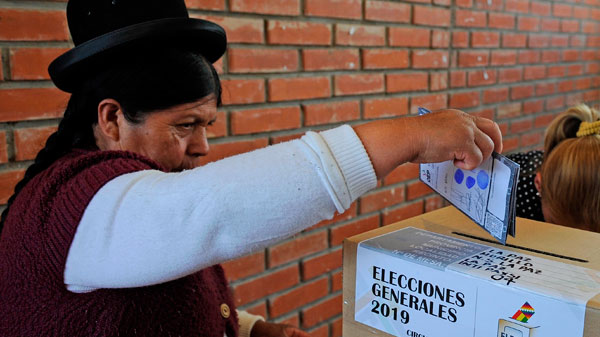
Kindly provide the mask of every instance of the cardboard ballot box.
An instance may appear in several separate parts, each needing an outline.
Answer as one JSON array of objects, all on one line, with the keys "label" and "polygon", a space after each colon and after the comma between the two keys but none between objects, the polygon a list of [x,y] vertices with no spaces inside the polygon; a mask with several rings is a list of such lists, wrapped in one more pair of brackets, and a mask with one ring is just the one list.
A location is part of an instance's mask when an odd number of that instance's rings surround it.
[{"label": "cardboard ballot box", "polygon": [[448,207],[349,238],[344,241],[343,284],[343,337],[385,336],[446,337],[600,337],[600,234],[519,218],[516,238],[509,238],[506,246],[497,243],[482,229],[453,207]]}]

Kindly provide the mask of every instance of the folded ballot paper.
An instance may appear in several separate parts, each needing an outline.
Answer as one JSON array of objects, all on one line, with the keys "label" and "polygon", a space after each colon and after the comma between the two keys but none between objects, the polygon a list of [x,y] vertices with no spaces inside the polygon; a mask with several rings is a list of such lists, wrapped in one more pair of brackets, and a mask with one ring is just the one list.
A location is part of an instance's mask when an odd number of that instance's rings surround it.
[{"label": "folded ballot paper", "polygon": [[[486,160],[478,167],[472,170],[465,170],[455,167],[452,161],[437,163],[420,164],[420,180],[422,181],[447,200],[500,242],[506,244],[507,234],[515,236],[516,193],[520,166],[499,153],[493,152],[491,157]],[[430,113],[427,109],[419,108],[419,115]]]}]

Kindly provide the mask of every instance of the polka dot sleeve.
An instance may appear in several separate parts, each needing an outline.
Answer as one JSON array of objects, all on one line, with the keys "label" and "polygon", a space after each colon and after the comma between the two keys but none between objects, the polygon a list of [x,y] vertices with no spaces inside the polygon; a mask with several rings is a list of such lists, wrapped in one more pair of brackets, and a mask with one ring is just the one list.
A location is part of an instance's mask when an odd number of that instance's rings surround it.
[{"label": "polka dot sleeve", "polygon": [[517,153],[506,156],[520,165],[520,171],[517,191],[516,216],[539,221],[544,221],[544,219],[541,208],[541,201],[540,196],[535,187],[534,181],[536,173],[541,166],[543,157],[543,151],[534,150],[526,153]]}]

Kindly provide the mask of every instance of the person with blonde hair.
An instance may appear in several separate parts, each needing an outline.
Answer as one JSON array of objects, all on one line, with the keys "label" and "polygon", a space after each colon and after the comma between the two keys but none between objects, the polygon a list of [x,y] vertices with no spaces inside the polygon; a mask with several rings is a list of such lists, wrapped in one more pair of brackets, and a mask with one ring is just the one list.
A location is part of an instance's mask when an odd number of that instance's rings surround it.
[{"label": "person with blonde hair", "polygon": [[[600,158],[600,113],[584,104],[579,104],[568,109],[556,117],[546,130],[543,154],[540,150],[508,156],[522,165],[521,181],[519,182],[517,215],[533,219],[586,230],[600,232],[600,174],[597,169]],[[536,191],[530,190],[534,184]]]}]

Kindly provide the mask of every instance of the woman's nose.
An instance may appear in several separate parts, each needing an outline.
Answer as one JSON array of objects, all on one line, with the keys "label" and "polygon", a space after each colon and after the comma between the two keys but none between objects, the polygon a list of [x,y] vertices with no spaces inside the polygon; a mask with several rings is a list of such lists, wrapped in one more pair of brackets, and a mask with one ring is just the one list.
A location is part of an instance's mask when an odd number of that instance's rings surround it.
[{"label": "woman's nose", "polygon": [[210,147],[208,142],[206,128],[204,127],[200,127],[195,130],[193,135],[188,144],[187,151],[189,155],[194,156],[204,156],[208,154]]}]

